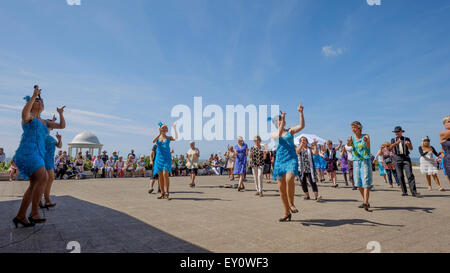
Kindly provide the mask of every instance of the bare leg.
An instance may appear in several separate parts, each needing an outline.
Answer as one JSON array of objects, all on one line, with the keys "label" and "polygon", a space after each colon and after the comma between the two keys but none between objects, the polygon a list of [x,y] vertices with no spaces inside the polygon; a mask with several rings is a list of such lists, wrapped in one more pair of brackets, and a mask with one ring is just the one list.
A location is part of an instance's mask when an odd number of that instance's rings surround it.
[{"label": "bare leg", "polygon": [[169,185],[170,187],[169,173],[166,171],[163,172],[164,177],[164,181],[165,193],[168,194],[169,194]]},{"label": "bare leg", "polygon": [[45,204],[51,204],[50,197],[50,193],[55,174],[54,175],[54,170],[50,170],[46,173],[48,173],[48,178],[47,183],[45,186],[44,194]]},{"label": "bare leg", "polygon": [[431,176],[430,175],[426,175],[426,179],[428,184],[428,189],[431,190],[432,189],[431,180]]},{"label": "bare leg", "polygon": [[23,197],[21,205],[18,213],[16,217],[24,222],[28,222],[26,219],[26,212],[31,202],[32,204],[32,208],[30,216],[35,216],[32,218],[39,219],[38,207],[39,201],[42,196],[42,188],[45,184],[47,180],[47,172],[44,166],[31,175],[30,180],[30,184],[28,188]]},{"label": "bare leg", "polygon": [[161,195],[164,195],[165,193],[165,180],[163,176],[164,174],[164,172],[159,172],[158,178],[160,190],[161,190]]},{"label": "bare leg", "polygon": [[284,177],[279,179],[278,180],[278,184],[281,198],[284,210],[284,217],[290,215],[289,203],[288,201],[286,181],[286,177]]},{"label": "bare leg", "polygon": [[295,181],[294,183],[295,175],[293,174],[290,173],[286,174],[286,186],[287,190],[288,202],[289,206],[293,209],[295,209],[294,201],[295,193]]},{"label": "bare leg", "polygon": [[441,187],[440,182],[436,173],[435,175],[434,173],[433,178],[434,179],[436,184],[437,184],[440,189]]},{"label": "bare leg", "polygon": [[386,174],[384,174],[383,177],[385,181],[385,183],[388,183],[387,180]]},{"label": "bare leg", "polygon": [[365,188],[364,191],[364,202],[365,204],[369,204],[370,189],[372,188]]}]

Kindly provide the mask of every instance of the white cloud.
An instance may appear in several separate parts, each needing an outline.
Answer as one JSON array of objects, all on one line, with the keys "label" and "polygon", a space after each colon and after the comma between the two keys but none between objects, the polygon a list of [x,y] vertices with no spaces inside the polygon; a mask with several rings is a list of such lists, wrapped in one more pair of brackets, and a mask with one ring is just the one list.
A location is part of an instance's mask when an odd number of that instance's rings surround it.
[{"label": "white cloud", "polygon": [[327,57],[335,57],[343,54],[343,50],[342,48],[338,48],[334,49],[332,45],[322,46],[322,54]]},{"label": "white cloud", "polygon": [[[122,133],[147,136],[153,136],[157,134],[157,130],[148,126],[144,126],[133,123],[131,120],[112,115],[87,111],[78,109],[68,109],[65,113],[65,118],[69,128],[72,124],[76,124],[79,127],[75,129],[79,132],[93,128],[97,130],[108,130],[109,132]],[[4,104],[0,104],[0,110],[5,109],[18,111],[22,110],[23,106],[17,106]],[[0,124],[18,124],[19,121],[9,118],[0,118]],[[50,118],[53,114],[48,111],[42,111],[43,118],[49,117]]]},{"label": "white cloud", "polygon": [[67,4],[71,6],[77,5],[78,6],[82,5],[81,4],[81,0],[66,0]]}]

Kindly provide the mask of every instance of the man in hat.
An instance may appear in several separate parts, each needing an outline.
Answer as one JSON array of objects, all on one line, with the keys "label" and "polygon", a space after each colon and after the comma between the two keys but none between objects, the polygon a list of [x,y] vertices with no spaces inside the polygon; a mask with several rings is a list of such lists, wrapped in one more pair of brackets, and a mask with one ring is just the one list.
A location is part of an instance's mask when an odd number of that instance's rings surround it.
[{"label": "man in hat", "polygon": [[106,177],[106,170],[105,165],[106,167],[106,162],[107,162],[109,158],[107,154],[107,151],[105,150],[102,152],[101,159],[103,162],[104,167],[102,168],[102,172],[101,177],[104,178]]},{"label": "man in hat", "polygon": [[388,150],[393,150],[395,155],[394,160],[396,171],[401,184],[402,192],[402,196],[407,196],[407,188],[405,182],[404,170],[408,181],[409,186],[412,196],[419,197],[420,193],[417,192],[414,174],[413,175],[411,160],[409,156],[409,151],[413,149],[410,139],[402,135],[404,131],[401,126],[396,126],[393,131],[396,135],[396,137],[391,139],[391,144]]}]

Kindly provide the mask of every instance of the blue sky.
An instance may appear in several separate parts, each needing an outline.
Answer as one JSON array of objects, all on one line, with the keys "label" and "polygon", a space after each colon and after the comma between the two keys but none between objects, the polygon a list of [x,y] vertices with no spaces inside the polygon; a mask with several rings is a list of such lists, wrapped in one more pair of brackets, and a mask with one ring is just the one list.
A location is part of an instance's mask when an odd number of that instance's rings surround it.
[{"label": "blue sky", "polygon": [[[374,146],[392,138],[395,125],[402,125],[417,148],[422,137],[428,135],[436,149],[440,149],[438,135],[442,127],[441,118],[449,113],[450,67],[450,3],[446,0],[423,1],[413,0],[382,1],[381,6],[369,6],[365,0],[245,1],[146,1],[81,0],[81,6],[68,6],[65,0],[16,0],[3,2],[0,11],[0,142],[9,157],[18,146],[21,132],[20,109],[23,105],[22,97],[32,92],[32,87],[36,82],[42,87],[46,106],[44,117],[50,117],[60,105],[67,105],[68,128],[60,132],[66,144],[80,131],[93,131],[109,151],[118,150],[124,155],[133,147],[138,154],[148,154],[159,121],[174,122],[170,115],[171,108],[179,103],[193,107],[193,96],[203,96],[203,104],[218,104],[224,108],[228,104],[278,104],[287,114],[288,126],[297,123],[296,106],[301,100],[305,107],[306,127],[304,131],[335,141],[347,138],[351,133],[349,125],[354,120],[361,121]],[[224,150],[229,141],[200,141],[198,145],[204,158],[210,153]],[[176,154],[185,153],[188,145],[185,140],[172,144]]]}]

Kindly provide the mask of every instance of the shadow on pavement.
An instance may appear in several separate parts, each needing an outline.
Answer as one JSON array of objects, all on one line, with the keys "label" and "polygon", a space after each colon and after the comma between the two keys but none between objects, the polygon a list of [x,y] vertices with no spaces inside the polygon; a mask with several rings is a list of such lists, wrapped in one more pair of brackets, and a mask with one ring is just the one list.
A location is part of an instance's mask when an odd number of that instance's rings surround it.
[{"label": "shadow on pavement", "polygon": [[337,220],[327,219],[311,219],[309,220],[295,220],[292,222],[299,222],[304,226],[310,226],[331,227],[336,227],[346,225],[371,226],[389,226],[402,227],[405,225],[397,225],[385,224],[372,221],[363,219],[341,219]]},{"label": "shadow on pavement", "polygon": [[329,202],[358,202],[358,200],[352,199],[323,199],[320,201],[324,203]]},{"label": "shadow on pavement", "polygon": [[435,209],[435,208],[417,207],[373,207],[372,211],[385,210],[404,210],[413,212],[418,211],[423,211],[427,213],[432,213],[431,211]]},{"label": "shadow on pavement", "polygon": [[21,200],[17,200],[0,202],[0,209],[2,213],[0,217],[0,253],[37,253],[41,252],[52,253],[68,253],[67,244],[72,241],[79,242],[82,253],[121,253],[125,252],[156,253],[171,253],[175,252],[194,253],[204,253],[210,251],[178,238],[122,212],[69,196],[56,196],[51,198],[58,206],[49,210],[40,210],[41,217],[46,218],[48,222],[29,228],[15,228],[12,221],[20,205]]},{"label": "shadow on pavement", "polygon": [[230,201],[232,200],[228,200],[217,198],[194,198],[186,197],[180,198],[174,197],[170,197],[170,200],[177,200],[194,201]]}]

